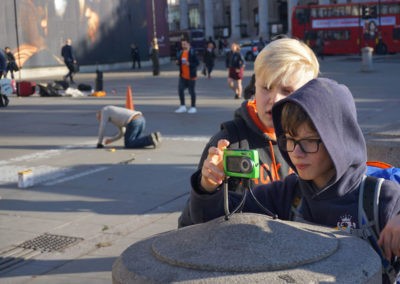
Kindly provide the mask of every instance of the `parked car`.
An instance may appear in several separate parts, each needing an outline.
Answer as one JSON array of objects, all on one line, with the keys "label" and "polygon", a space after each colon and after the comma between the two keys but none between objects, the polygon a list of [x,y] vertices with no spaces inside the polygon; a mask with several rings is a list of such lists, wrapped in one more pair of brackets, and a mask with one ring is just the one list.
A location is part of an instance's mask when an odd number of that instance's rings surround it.
[{"label": "parked car", "polygon": [[[261,50],[262,48],[260,45],[259,40],[253,40],[249,39],[247,40],[243,40],[239,42],[239,43],[241,49],[240,51],[242,55],[245,59],[247,61],[254,61],[258,54]],[[224,54],[225,54],[231,50],[230,45],[224,49]]]},{"label": "parked car", "polygon": [[240,41],[239,44],[241,48],[240,52],[247,62],[248,61],[254,61],[257,56],[259,52],[259,40],[242,40],[244,41]]}]

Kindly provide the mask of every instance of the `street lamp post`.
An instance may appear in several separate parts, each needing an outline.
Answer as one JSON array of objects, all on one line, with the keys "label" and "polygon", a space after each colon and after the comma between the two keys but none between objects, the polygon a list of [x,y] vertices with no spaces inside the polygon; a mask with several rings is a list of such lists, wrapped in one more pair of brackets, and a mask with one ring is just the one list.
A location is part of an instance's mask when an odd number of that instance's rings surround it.
[{"label": "street lamp post", "polygon": [[[17,50],[18,58],[18,64],[19,68],[21,68],[20,53],[20,48],[19,35],[18,22],[18,18],[17,5],[16,0],[14,0],[14,17],[15,21],[16,39]],[[21,72],[18,72],[19,79],[21,79]]]},{"label": "street lamp post", "polygon": [[154,0],[152,0],[152,10],[153,26],[153,35],[155,39],[157,37],[156,28],[156,22],[155,11],[155,7]]}]

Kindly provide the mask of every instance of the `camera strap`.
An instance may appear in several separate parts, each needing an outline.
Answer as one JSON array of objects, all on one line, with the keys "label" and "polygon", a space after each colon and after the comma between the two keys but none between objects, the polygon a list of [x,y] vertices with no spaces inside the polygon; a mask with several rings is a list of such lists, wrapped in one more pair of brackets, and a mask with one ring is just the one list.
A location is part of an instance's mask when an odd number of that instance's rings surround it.
[{"label": "camera strap", "polygon": [[230,213],[229,206],[229,197],[228,180],[226,177],[223,183],[224,183],[223,191],[224,189],[224,206],[225,216],[225,220],[229,220],[229,217],[233,214],[239,212],[237,211],[241,211],[244,205],[247,195],[247,190],[245,190],[242,196],[242,198],[240,202],[236,208],[231,212]]},{"label": "camera strap", "polygon": [[274,219],[278,219],[278,215],[274,214],[259,202],[253,192],[251,180],[245,178],[241,179],[244,184],[245,190],[242,196],[242,198],[240,202],[236,208],[231,212],[230,213],[229,206],[229,199],[228,180],[226,177],[223,183],[224,183],[223,189],[224,191],[224,202],[225,220],[229,220],[229,218],[232,214],[237,213],[237,212],[242,210],[247,197],[247,192],[249,191],[253,199],[259,207],[263,210],[265,214],[273,218]]}]

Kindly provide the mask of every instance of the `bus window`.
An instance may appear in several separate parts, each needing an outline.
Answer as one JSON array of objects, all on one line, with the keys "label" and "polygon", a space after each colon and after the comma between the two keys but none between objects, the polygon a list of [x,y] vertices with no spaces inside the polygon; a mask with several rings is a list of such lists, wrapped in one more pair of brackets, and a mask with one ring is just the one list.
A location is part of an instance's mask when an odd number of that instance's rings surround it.
[{"label": "bus window", "polygon": [[359,16],[359,10],[358,6],[352,6],[352,16]]},{"label": "bus window", "polygon": [[344,7],[338,7],[337,14],[337,16],[344,16],[345,14],[345,12]]},{"label": "bus window", "polygon": [[400,13],[400,4],[392,4],[394,5],[390,5],[389,12],[391,14],[396,14]]},{"label": "bus window", "polygon": [[317,9],[313,8],[311,10],[311,17],[314,18],[318,18]]},{"label": "bus window", "polygon": [[393,31],[393,39],[398,40],[400,40],[400,28],[394,28]]},{"label": "bus window", "polygon": [[381,5],[380,8],[381,9],[380,12],[383,16],[384,15],[388,14],[388,6],[386,5]]},{"label": "bus window", "polygon": [[314,40],[317,38],[317,34],[316,31],[306,31],[305,34],[305,40]]},{"label": "bus window", "polygon": [[346,6],[345,9],[345,14],[346,16],[350,16],[352,13],[352,9],[351,8],[353,7],[349,6]]},{"label": "bus window", "polygon": [[299,24],[303,25],[309,22],[309,16],[310,10],[308,9],[297,9],[296,12],[296,18]]}]

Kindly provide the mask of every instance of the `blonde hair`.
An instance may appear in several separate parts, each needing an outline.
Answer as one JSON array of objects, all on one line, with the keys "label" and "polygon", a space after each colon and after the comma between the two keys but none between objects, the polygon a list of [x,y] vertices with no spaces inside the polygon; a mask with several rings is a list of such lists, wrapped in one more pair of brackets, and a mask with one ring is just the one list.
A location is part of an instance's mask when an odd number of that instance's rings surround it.
[{"label": "blonde hair", "polygon": [[304,43],[296,39],[288,38],[282,38],[270,42],[258,55],[254,64],[254,71],[256,76],[256,80],[264,80],[260,83],[269,88],[280,84],[284,85],[288,85],[293,82],[294,78],[300,80],[303,75],[311,73],[313,78],[317,77],[319,73],[319,63],[313,51]]}]

